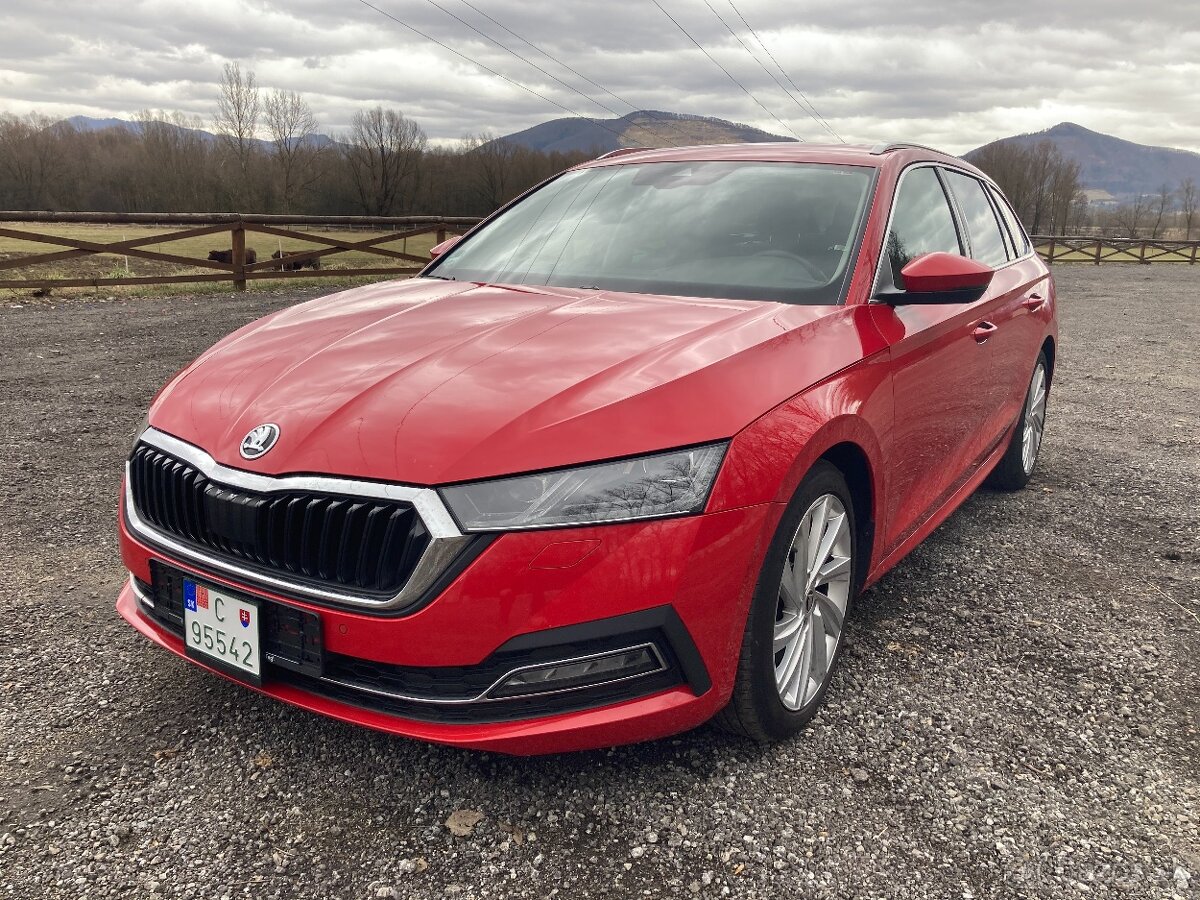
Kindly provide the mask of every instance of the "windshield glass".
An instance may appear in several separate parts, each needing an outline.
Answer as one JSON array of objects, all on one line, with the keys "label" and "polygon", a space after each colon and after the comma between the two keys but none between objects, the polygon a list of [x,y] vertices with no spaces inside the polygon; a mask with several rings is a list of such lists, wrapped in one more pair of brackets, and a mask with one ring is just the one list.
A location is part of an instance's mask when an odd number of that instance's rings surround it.
[{"label": "windshield glass", "polygon": [[449,251],[427,274],[432,276],[473,282],[569,287],[714,298],[770,300],[806,304],[838,303],[874,173],[871,168],[817,164],[706,161],[632,164],[590,168],[567,173],[533,193]]}]

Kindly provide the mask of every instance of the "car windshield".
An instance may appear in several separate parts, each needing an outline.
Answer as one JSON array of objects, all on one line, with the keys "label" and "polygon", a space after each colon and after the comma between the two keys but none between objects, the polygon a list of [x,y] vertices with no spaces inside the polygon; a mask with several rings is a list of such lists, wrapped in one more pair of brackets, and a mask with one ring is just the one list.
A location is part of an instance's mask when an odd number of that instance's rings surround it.
[{"label": "car windshield", "polygon": [[875,170],[863,167],[817,164],[706,161],[613,165],[570,171],[539,189],[454,247],[426,275],[473,282],[582,288],[698,297],[779,301],[802,304],[831,304],[839,301]]}]

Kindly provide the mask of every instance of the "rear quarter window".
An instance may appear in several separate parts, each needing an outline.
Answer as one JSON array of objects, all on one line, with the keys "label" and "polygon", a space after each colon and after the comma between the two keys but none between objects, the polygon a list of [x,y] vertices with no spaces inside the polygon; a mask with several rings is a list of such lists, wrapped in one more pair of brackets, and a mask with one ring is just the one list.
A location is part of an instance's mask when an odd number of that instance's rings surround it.
[{"label": "rear quarter window", "polygon": [[992,267],[1004,265],[1009,260],[1009,254],[999,221],[982,182],[975,178],[956,171],[948,170],[944,173],[948,183],[958,202],[970,240],[972,258]]},{"label": "rear quarter window", "polygon": [[1004,220],[1016,249],[1016,254],[1018,258],[1029,252],[1030,246],[1028,236],[1011,206],[1000,192],[993,188],[988,188]]}]

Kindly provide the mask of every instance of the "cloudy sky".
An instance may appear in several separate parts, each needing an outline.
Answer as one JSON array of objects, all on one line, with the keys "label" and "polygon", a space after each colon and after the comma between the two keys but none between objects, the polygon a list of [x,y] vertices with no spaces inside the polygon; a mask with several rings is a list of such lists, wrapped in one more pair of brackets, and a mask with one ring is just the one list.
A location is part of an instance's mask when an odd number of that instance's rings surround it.
[{"label": "cloudy sky", "polygon": [[[1000,136],[1042,129],[1065,120],[1136,141],[1200,150],[1200,2],[1190,0],[789,0],[659,0],[660,4],[756,98],[743,93],[651,0],[370,0],[376,6],[463,54],[577,113],[600,118],[642,107],[716,116],[786,134],[775,115],[799,136],[818,140],[824,129],[787,96],[722,23],[726,21],[769,68],[770,62],[738,16],[739,11],[830,126],[849,142],[904,138],[960,152]],[[377,104],[400,108],[438,142],[480,132],[508,133],[566,113],[551,103],[486,72],[356,0],[1,0],[0,5],[0,112],[127,117],[141,108],[162,108],[212,118],[222,65],[232,59],[255,71],[262,86],[306,94],[326,132],[343,129],[355,109]],[[474,32],[452,13],[592,98],[578,95]],[[602,93],[519,41],[515,32],[621,98]]]}]

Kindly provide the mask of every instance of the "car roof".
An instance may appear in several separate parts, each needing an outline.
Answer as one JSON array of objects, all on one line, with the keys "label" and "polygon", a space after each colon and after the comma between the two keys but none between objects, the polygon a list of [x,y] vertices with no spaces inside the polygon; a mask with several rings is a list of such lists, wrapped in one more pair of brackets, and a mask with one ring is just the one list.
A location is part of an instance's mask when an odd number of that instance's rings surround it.
[{"label": "car roof", "polygon": [[915,161],[935,161],[959,167],[983,175],[974,166],[958,158],[931,148],[909,143],[887,143],[874,145],[803,142],[770,142],[703,145],[665,148],[620,148],[591,161],[580,164],[579,168],[652,162],[729,161],[798,162],[851,165],[879,168],[891,167],[894,163],[900,169]]}]

